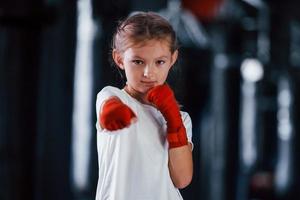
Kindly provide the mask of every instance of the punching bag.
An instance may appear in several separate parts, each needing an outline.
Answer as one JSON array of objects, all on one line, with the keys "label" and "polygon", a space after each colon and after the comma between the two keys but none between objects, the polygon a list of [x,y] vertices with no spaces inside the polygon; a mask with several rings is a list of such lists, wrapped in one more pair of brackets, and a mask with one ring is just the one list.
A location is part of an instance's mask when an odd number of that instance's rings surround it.
[{"label": "punching bag", "polygon": [[200,21],[204,21],[209,22],[214,20],[217,16],[219,12],[221,7],[225,0],[196,0],[198,1],[192,0],[183,0],[182,2],[182,6],[185,8],[190,10]]}]

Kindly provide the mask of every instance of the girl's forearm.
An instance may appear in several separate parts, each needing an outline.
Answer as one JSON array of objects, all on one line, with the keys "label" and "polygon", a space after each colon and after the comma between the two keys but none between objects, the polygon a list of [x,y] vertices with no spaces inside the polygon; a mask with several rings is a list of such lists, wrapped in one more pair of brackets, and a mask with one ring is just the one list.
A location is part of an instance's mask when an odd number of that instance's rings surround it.
[{"label": "girl's forearm", "polygon": [[192,179],[193,173],[193,169],[192,150],[192,146],[189,142],[189,145],[186,145],[181,147],[169,149],[169,169],[171,178],[175,186],[176,187],[180,189],[184,188],[189,185]]}]

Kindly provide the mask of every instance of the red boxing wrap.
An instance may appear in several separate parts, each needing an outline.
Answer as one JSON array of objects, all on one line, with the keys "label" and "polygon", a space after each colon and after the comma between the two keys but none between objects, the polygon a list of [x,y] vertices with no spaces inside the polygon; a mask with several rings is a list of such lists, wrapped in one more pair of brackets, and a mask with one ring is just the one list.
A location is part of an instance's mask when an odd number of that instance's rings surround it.
[{"label": "red boxing wrap", "polygon": [[117,98],[111,98],[105,102],[102,108],[102,111],[99,117],[99,120],[101,127],[106,129],[112,131],[124,128],[130,125],[132,120],[132,119],[136,117],[133,111],[119,99]]},{"label": "red boxing wrap", "polygon": [[166,84],[158,86],[157,86],[153,88],[149,91],[147,95],[147,99],[150,103],[154,104],[157,108],[162,114],[167,122],[167,139],[169,143],[169,149],[183,146],[188,144],[187,136],[186,134],[186,130],[183,124],[181,116],[179,107],[176,100],[173,92],[171,88]]}]

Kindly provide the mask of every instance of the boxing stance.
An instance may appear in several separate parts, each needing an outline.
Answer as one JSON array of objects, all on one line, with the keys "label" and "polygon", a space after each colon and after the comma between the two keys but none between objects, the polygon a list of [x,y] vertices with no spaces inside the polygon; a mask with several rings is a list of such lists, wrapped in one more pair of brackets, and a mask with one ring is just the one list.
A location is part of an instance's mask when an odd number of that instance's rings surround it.
[{"label": "boxing stance", "polygon": [[193,173],[192,150],[192,124],[189,115],[185,112],[180,111],[178,103],[172,90],[166,81],[169,72],[176,61],[178,54],[178,47],[175,32],[169,23],[163,18],[153,12],[141,12],[126,19],[120,23],[113,37],[112,57],[117,67],[125,73],[127,83],[123,89],[110,86],[105,87],[98,93],[96,105],[97,117],[97,141],[99,172],[99,176],[96,196],[97,200],[109,199],[114,200],[178,200],[182,199],[179,189],[187,186],[191,182]]}]

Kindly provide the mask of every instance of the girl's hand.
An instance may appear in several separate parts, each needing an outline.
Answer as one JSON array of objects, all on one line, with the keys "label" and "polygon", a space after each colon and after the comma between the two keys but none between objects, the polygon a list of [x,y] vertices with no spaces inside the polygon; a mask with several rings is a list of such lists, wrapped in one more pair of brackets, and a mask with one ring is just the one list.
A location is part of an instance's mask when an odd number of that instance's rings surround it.
[{"label": "girl's hand", "polygon": [[114,97],[107,100],[104,104],[100,113],[99,120],[101,127],[106,129],[110,131],[119,130],[117,129],[122,129],[129,126],[132,122],[136,120],[136,116],[132,110],[118,98]]},{"label": "girl's hand", "polygon": [[188,144],[185,127],[184,126],[182,121],[180,112],[179,107],[175,98],[174,94],[172,90],[167,84],[163,84],[155,87],[150,90],[147,94],[146,99],[156,107],[162,114],[167,122],[167,139],[169,143],[169,148],[173,148],[183,146]]}]

